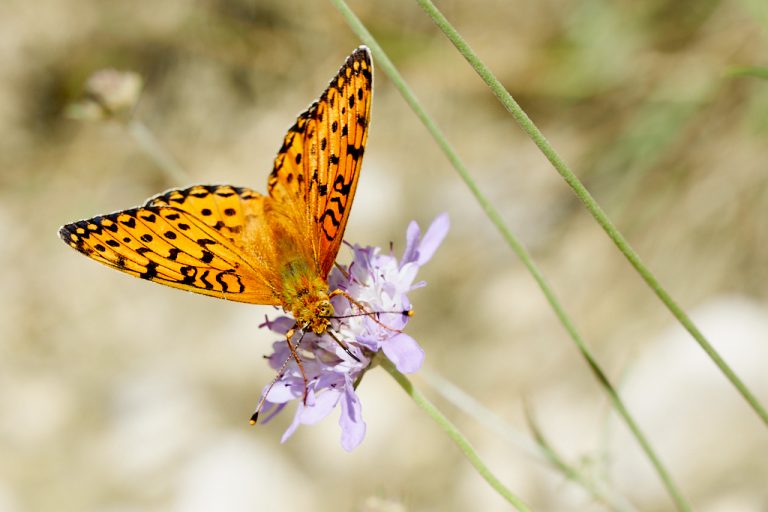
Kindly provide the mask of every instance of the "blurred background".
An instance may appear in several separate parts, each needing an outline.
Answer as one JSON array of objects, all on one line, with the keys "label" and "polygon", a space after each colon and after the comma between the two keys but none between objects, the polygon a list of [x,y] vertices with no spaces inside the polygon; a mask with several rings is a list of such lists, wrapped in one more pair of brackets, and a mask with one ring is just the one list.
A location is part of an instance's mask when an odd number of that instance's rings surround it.
[{"label": "blurred background", "polygon": [[[108,270],[65,247],[55,233],[63,223],[141,204],[151,194],[196,183],[230,183],[262,190],[286,129],[322,90],[358,41],[329,2],[231,0],[101,1],[91,0],[4,0],[0,5],[0,326],[0,511],[202,511],[301,510],[418,511],[509,510],[446,437],[381,369],[368,373],[359,389],[368,430],[364,443],[351,454],[340,448],[337,414],[278,443],[293,411],[255,429],[247,423],[262,387],[274,376],[262,359],[274,337],[257,327],[272,310],[179,292]],[[532,117],[670,291],[765,405],[768,401],[768,80],[733,73],[734,69],[768,64],[768,13],[762,0],[530,1],[478,0],[438,4]],[[417,312],[408,332],[425,347],[429,372],[412,380],[456,422],[504,482],[536,510],[610,510],[537,456],[522,407],[526,401],[547,441],[623,510],[671,510],[672,502],[527,272],[513,255],[385,75],[376,74],[372,127],[347,241],[402,249],[407,222],[415,219],[425,228],[441,211],[450,213],[453,229],[420,276],[430,284],[411,295]],[[528,247],[685,495],[697,511],[768,511],[768,438],[765,427],[638,277],[544,158],[414,2],[352,2],[351,6],[380,41],[512,228]],[[82,98],[85,80],[102,67],[136,71],[146,83],[136,114],[187,172],[187,180],[169,178],[118,122],[87,122],[66,117],[67,106]],[[498,416],[491,420],[453,405],[434,385],[436,374],[452,382]]]}]

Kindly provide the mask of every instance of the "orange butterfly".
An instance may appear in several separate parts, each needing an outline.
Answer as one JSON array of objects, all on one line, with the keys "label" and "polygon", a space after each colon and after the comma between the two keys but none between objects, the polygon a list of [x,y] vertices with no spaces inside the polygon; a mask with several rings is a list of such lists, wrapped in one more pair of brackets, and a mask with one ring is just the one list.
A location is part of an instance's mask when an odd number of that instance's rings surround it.
[{"label": "orange butterfly", "polygon": [[356,189],[368,132],[372,91],[372,61],[368,49],[362,46],[352,53],[317,101],[300,115],[285,137],[268,180],[268,195],[262,195],[250,189],[225,185],[199,185],[184,189],[175,189],[149,199],[144,206],[100,216],[63,226],[58,234],[70,246],[96,261],[131,275],[180,289],[240,302],[280,306],[294,317],[298,328],[321,334],[327,331],[334,311],[328,290],[327,277],[338,253]]}]

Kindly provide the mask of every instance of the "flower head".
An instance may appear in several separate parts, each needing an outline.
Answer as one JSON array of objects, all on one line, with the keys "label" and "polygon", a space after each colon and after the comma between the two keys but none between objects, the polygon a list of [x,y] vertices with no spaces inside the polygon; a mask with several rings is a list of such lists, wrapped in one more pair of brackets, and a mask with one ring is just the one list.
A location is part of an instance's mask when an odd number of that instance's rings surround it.
[{"label": "flower head", "polygon": [[[429,260],[447,233],[449,226],[448,214],[441,214],[432,224],[422,238],[419,226],[413,221],[408,227],[406,249],[399,261],[391,252],[387,254],[375,247],[351,246],[354,254],[351,264],[340,269],[334,268],[328,278],[330,290],[340,290],[332,298],[335,313],[331,329],[347,349],[327,334],[319,335],[309,332],[302,333],[298,348],[308,382],[304,401],[305,385],[303,376],[284,339],[273,343],[273,352],[268,358],[270,366],[279,372],[279,377],[273,386],[264,389],[265,397],[262,412],[267,414],[265,422],[284,409],[288,402],[296,400],[298,404],[293,421],[283,435],[282,441],[286,441],[301,424],[315,424],[340,406],[341,444],[348,452],[360,444],[365,434],[366,425],[362,418],[362,406],[355,390],[357,384],[370,367],[374,356],[381,351],[402,373],[413,373],[421,367],[425,353],[414,339],[402,332],[409,319],[410,303],[407,295],[411,290],[425,286],[424,282],[414,282],[419,267]],[[278,334],[285,335],[295,322],[285,315],[261,324]],[[353,304],[345,295],[355,300]]]},{"label": "flower head", "polygon": [[92,74],[88,79],[85,85],[85,99],[69,106],[66,113],[74,119],[92,120],[100,120],[129,115],[138,102],[144,82],[139,74],[131,71],[121,71],[113,69],[102,69]]}]

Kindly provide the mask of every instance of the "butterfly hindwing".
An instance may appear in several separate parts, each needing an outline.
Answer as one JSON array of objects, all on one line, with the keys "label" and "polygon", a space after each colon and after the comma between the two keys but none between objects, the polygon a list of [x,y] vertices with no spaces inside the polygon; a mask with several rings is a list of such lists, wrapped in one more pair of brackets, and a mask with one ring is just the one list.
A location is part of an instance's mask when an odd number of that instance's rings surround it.
[{"label": "butterfly hindwing", "polygon": [[307,111],[301,114],[286,136],[268,183],[269,196],[277,201],[291,201],[302,214],[307,224],[313,228],[308,231],[316,269],[322,277],[326,277],[336,258],[343,236],[356,188],[368,131],[372,90],[372,65],[369,50],[361,46],[350,56],[317,102],[313,103]]}]

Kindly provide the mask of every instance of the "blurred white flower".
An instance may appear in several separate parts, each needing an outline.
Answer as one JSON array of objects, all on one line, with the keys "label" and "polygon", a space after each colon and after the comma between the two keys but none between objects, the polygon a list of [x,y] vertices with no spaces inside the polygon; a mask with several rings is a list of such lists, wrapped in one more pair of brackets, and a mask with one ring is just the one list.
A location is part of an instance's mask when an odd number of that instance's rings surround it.
[{"label": "blurred white flower", "polygon": [[131,71],[123,71],[112,69],[104,69],[95,72],[87,80],[85,86],[85,99],[69,106],[66,113],[69,117],[80,119],[97,120],[110,118],[130,113],[138,102],[144,82],[139,74]]}]

